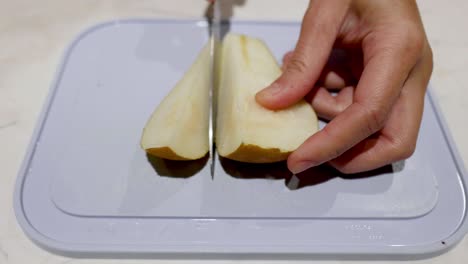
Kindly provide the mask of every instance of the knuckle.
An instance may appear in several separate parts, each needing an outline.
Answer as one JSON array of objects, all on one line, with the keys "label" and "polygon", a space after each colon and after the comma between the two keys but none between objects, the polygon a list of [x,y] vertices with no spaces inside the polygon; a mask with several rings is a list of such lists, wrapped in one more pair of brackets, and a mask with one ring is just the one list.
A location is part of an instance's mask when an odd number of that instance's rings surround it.
[{"label": "knuckle", "polygon": [[409,158],[414,154],[416,147],[416,139],[408,139],[406,140],[397,140],[399,141],[394,140],[393,143],[393,147],[395,155],[395,160],[404,160]]},{"label": "knuckle", "polygon": [[[422,55],[425,50],[427,43],[425,33],[421,25],[413,22],[407,23],[400,23],[392,28],[384,30],[386,42],[379,44],[380,52],[388,55],[386,56],[401,56],[402,59],[415,61],[419,59]],[[373,41],[377,41],[377,36],[374,36]]]},{"label": "knuckle", "polygon": [[420,25],[414,23],[412,24],[408,23],[397,28],[398,31],[397,35],[400,40],[400,47],[401,51],[405,54],[416,55],[418,58],[422,53],[426,44],[426,40],[424,31]]},{"label": "knuckle", "polygon": [[[346,150],[350,148],[350,146],[342,145],[341,144],[339,148],[333,148],[329,150],[329,153],[327,153],[328,159],[330,160],[338,157],[342,155]],[[329,126],[325,126],[322,130],[322,131],[326,136],[328,138],[336,138],[336,137],[332,131],[331,131]]]},{"label": "knuckle", "polygon": [[331,111],[332,118],[333,118],[339,115],[345,111],[349,106],[350,104],[345,103],[341,102],[337,102],[333,105],[333,109]]},{"label": "knuckle", "polygon": [[387,113],[384,109],[384,107],[376,106],[370,107],[362,106],[360,107],[364,110],[364,114],[365,122],[367,125],[368,134],[372,134],[380,130],[385,124],[387,117],[386,113]]},{"label": "knuckle", "polygon": [[416,148],[416,144],[414,143],[410,144],[407,144],[401,148],[400,149],[398,159],[400,160],[404,160],[410,158],[414,153]]},{"label": "knuckle", "polygon": [[432,73],[434,64],[433,52],[431,47],[428,45],[427,44],[427,49],[426,53],[429,69],[430,73]]},{"label": "knuckle", "polygon": [[293,56],[288,63],[287,68],[286,66],[286,71],[292,72],[296,72],[302,74],[306,74],[307,72],[307,66],[306,62],[302,59],[297,57],[298,56]]},{"label": "knuckle", "polygon": [[294,50],[294,51],[289,58],[288,65],[287,63],[286,71],[288,71],[301,74],[308,74],[309,64],[309,58],[308,60],[309,55],[307,52],[308,48],[309,49],[308,45],[309,44],[302,40],[299,40]]},{"label": "knuckle", "polygon": [[377,107],[369,109],[369,114],[368,114],[371,119],[371,122],[375,125],[376,129],[377,130],[378,130],[384,126],[386,119],[386,112],[380,107]]},{"label": "knuckle", "polygon": [[343,100],[339,100],[341,99],[336,100],[336,109],[338,113],[338,114],[343,112],[344,111],[349,107],[351,106],[353,102],[352,103],[352,98],[348,98],[346,99],[340,98]]},{"label": "knuckle", "polygon": [[343,112],[348,106],[348,105],[343,104],[345,103],[338,103],[334,106],[336,106],[335,113],[334,112],[335,116],[336,116]]}]

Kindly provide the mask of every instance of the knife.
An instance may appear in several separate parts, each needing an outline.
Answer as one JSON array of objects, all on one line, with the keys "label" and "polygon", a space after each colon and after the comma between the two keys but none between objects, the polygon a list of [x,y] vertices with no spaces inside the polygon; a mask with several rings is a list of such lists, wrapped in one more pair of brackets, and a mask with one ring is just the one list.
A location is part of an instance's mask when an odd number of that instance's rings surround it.
[{"label": "knife", "polygon": [[214,179],[215,161],[215,155],[216,150],[215,146],[216,118],[216,112],[217,106],[216,101],[217,79],[217,69],[219,61],[218,56],[219,51],[219,47],[221,40],[221,19],[220,0],[216,1],[210,1],[208,9],[209,36],[210,38],[210,63],[211,81],[209,93],[209,131],[208,135],[209,149],[209,158],[210,172],[212,180]]}]

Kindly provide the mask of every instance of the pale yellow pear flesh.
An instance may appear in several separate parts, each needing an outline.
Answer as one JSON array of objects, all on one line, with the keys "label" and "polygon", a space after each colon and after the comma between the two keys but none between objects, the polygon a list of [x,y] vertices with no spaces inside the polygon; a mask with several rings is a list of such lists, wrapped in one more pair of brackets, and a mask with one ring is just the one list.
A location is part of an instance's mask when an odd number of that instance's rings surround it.
[{"label": "pale yellow pear flesh", "polygon": [[143,131],[141,142],[141,147],[149,154],[162,158],[173,160],[193,160],[201,158],[205,156],[209,150],[208,135],[209,101],[209,89],[211,80],[210,73],[210,50],[208,44],[202,50],[194,62],[182,78],[158,106],[149,119]]},{"label": "pale yellow pear flesh", "polygon": [[[219,67],[215,72],[219,75],[216,96],[217,113],[215,138],[218,155],[233,160],[254,163],[269,163],[284,160],[308,138],[318,130],[318,119],[310,104],[302,101],[284,110],[273,111],[260,106],[255,100],[255,94],[273,82],[282,73],[273,55],[261,40],[237,34],[227,34],[223,42]],[[209,107],[209,90],[211,85],[210,66],[210,46],[206,45],[188,71],[158,106],[148,121],[144,129],[141,141],[142,148],[148,153],[162,158],[174,160],[194,160],[204,157],[209,149],[208,137]]]},{"label": "pale yellow pear flesh", "polygon": [[217,150],[219,155],[226,158],[244,162],[257,163],[267,163],[285,160],[291,152],[297,149],[304,141],[318,130],[318,119],[310,104],[302,101],[286,109],[277,111],[268,110],[257,103],[255,99],[256,93],[269,85],[281,75],[281,70],[272,54],[264,43],[258,39],[242,35],[228,34],[224,39],[222,47],[221,74],[219,83],[217,109],[216,144]]}]

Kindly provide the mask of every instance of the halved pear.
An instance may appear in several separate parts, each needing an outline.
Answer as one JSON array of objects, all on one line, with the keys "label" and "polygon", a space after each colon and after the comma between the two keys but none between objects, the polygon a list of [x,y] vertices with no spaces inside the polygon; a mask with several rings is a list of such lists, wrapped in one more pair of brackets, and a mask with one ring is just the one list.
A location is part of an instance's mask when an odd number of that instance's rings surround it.
[{"label": "halved pear", "polygon": [[216,135],[216,147],[220,156],[234,160],[253,163],[267,163],[285,160],[291,152],[295,150],[310,136],[318,130],[318,120],[316,114],[310,104],[302,101],[286,109],[277,111],[268,110],[257,103],[255,99],[256,93],[269,85],[281,75],[281,70],[272,54],[264,43],[258,39],[242,35],[228,34],[223,41],[221,65],[221,73],[218,94],[218,103]]},{"label": "halved pear", "polygon": [[205,156],[209,150],[208,135],[209,101],[209,89],[211,80],[210,73],[210,52],[209,45],[206,45],[199,54],[196,60],[182,78],[158,106],[153,113],[145,126],[141,140],[141,147],[148,153],[158,157],[173,160],[193,160],[201,158]]}]

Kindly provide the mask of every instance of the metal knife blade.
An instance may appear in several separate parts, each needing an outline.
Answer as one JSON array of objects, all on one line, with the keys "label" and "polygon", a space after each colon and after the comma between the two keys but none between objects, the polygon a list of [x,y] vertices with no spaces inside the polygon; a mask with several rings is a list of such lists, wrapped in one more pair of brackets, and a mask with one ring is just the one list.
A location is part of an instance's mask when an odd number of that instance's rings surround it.
[{"label": "metal knife blade", "polygon": [[210,45],[210,53],[211,57],[210,61],[211,81],[210,89],[209,94],[209,131],[208,135],[209,139],[209,156],[210,172],[212,179],[214,179],[215,161],[215,155],[216,150],[215,146],[216,116],[216,112],[217,106],[216,102],[217,78],[217,71],[219,59],[218,60],[219,45],[221,41],[221,19],[220,15],[221,13],[219,0],[210,3],[208,18],[209,25]]}]

